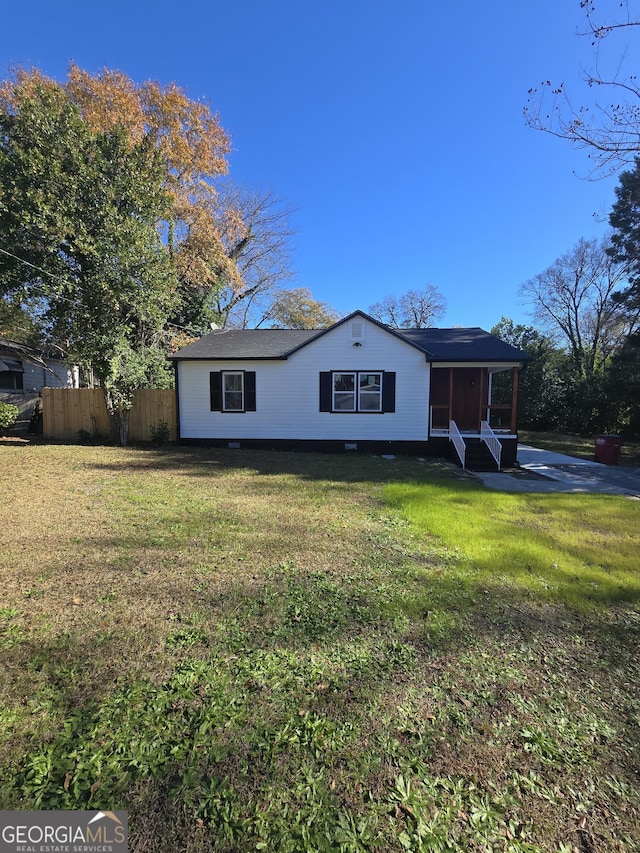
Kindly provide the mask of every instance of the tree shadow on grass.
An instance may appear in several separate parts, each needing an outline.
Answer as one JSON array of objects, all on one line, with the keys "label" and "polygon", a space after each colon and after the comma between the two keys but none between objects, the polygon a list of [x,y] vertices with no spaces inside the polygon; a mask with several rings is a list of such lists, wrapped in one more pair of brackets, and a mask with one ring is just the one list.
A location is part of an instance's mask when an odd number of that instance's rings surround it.
[{"label": "tree shadow on grass", "polygon": [[[10,673],[37,672],[27,693],[28,678],[22,680],[17,705],[33,698],[37,725],[7,778],[17,777],[10,805],[31,806],[37,789],[49,808],[124,804],[134,816],[134,834],[149,833],[157,850],[175,822],[192,832],[196,815],[213,826],[212,833],[235,821],[246,848],[230,843],[227,849],[248,849],[251,831],[243,829],[268,789],[294,814],[309,818],[323,810],[334,823],[347,802],[356,816],[368,809],[365,792],[371,791],[375,808],[393,810],[385,798],[400,773],[418,784],[434,753],[442,769],[454,779],[473,775],[469,756],[480,756],[494,720],[513,733],[514,759],[529,767],[531,754],[524,752],[520,733],[529,726],[551,737],[557,716],[534,716],[543,705],[538,692],[555,713],[554,698],[562,689],[574,704],[600,702],[631,757],[620,763],[621,774],[638,751],[638,729],[632,725],[637,674],[638,612],[609,592],[573,610],[510,577],[503,581],[492,572],[493,557],[475,566],[464,565],[460,553],[432,553],[424,542],[406,542],[402,527],[371,525],[382,534],[375,540],[362,520],[343,517],[344,505],[336,512],[334,539],[344,536],[349,524],[363,523],[362,534],[345,560],[301,565],[279,556],[253,567],[249,560],[266,541],[256,537],[256,519],[242,516],[220,544],[224,551],[245,528],[241,562],[223,573],[214,566],[214,550],[202,554],[202,566],[187,558],[198,546],[194,531],[222,535],[218,529],[230,507],[198,508],[182,500],[188,476],[211,476],[211,465],[226,473],[246,469],[253,489],[264,474],[289,474],[323,484],[329,476],[343,487],[408,478],[407,469],[418,460],[376,460],[377,472],[368,470],[366,457],[319,457],[300,473],[298,463],[306,454],[240,452],[245,462],[238,468],[238,451],[198,453],[185,468],[182,451],[168,467],[149,468],[141,458],[148,453],[115,451],[117,462],[84,462],[108,473],[127,471],[126,460],[133,458],[135,476],[149,471],[187,476],[176,481],[176,502],[169,495],[159,523],[150,532],[141,513],[124,523],[121,504],[113,508],[114,533],[76,539],[58,587],[70,599],[75,577],[96,594],[116,597],[63,627],[52,609],[51,626],[19,639],[5,654]],[[295,491],[283,489],[292,524],[286,527],[287,542],[304,542],[310,524],[303,512],[296,518]],[[541,775],[565,785],[566,772],[577,770],[543,763],[531,764]],[[308,791],[298,786],[305,765],[319,792],[306,812]],[[505,780],[491,766],[476,766],[474,773],[499,785]],[[519,692],[524,710],[519,711],[509,697]],[[75,559],[95,545],[91,562]],[[465,512],[466,489],[454,496]],[[126,557],[111,565],[103,555]],[[448,763],[438,737],[450,748]],[[506,563],[523,556],[504,552]]]},{"label": "tree shadow on grass", "polygon": [[95,469],[116,472],[154,471],[183,473],[192,476],[213,477],[218,473],[238,471],[250,471],[267,476],[291,475],[301,479],[318,480],[331,480],[348,483],[385,482],[398,478],[449,478],[466,477],[441,459],[399,455],[386,459],[382,454],[364,453],[332,453],[206,448],[174,447],[170,449],[130,449],[123,451],[121,459],[111,462],[79,462]]}]

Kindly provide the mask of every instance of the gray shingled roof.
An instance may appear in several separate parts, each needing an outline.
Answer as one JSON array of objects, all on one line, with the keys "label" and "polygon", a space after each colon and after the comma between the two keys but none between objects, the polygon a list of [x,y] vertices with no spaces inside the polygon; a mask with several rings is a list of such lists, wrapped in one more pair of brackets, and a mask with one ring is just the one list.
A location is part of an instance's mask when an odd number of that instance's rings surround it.
[{"label": "gray shingled roof", "polygon": [[258,329],[238,330],[230,329],[214,331],[175,353],[171,358],[178,360],[203,360],[212,359],[216,360],[235,359],[273,359],[286,358],[287,354],[301,346],[319,334],[320,330],[300,330]]},{"label": "gray shingled roof", "polygon": [[62,361],[60,357],[39,349],[2,337],[0,337],[0,350],[9,351],[17,357],[22,358],[33,363],[40,365],[44,357],[50,360]]},{"label": "gray shingled roof", "polygon": [[[247,330],[217,330],[170,356],[175,360],[196,360],[283,359],[315,338],[327,333],[328,329],[312,330],[251,329]],[[474,361],[479,362],[514,362],[531,360],[529,356],[480,328],[424,329],[389,329],[371,318],[363,315],[395,336],[405,340],[425,353],[426,360],[436,362]],[[349,319],[345,317],[339,324]]]},{"label": "gray shingled roof", "polygon": [[463,361],[501,362],[530,361],[530,356],[478,327],[473,328],[425,329],[399,329],[399,334],[407,340],[432,354],[431,360],[448,362]]}]

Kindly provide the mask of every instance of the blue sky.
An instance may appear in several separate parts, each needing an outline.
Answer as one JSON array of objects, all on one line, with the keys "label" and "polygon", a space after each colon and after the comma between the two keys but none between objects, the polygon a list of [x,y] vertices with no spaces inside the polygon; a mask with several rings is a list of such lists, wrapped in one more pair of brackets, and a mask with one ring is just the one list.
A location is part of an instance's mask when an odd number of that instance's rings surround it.
[{"label": "blue sky", "polygon": [[427,0],[257,0],[166,3],[115,0],[105,3],[35,0],[7,4],[3,7],[0,70],[5,78],[13,65],[34,66],[63,81],[70,60],[93,73],[105,67],[122,70],[137,81],[178,82],[191,97],[207,99],[231,137],[230,176],[241,185],[273,191],[294,205],[296,286],[310,288],[315,298],[331,303],[340,313],[366,307],[388,295],[435,284],[447,298],[448,310],[439,324],[490,327],[504,314],[521,323],[531,320],[518,295],[518,286],[572,248],[579,239],[603,236],[617,178],[594,182],[578,178],[589,170],[586,154],[553,137],[526,128],[522,114],[529,88],[548,78],[580,91],[579,69],[590,64],[589,41],[576,35],[584,23],[578,0],[460,0],[456,3]]}]

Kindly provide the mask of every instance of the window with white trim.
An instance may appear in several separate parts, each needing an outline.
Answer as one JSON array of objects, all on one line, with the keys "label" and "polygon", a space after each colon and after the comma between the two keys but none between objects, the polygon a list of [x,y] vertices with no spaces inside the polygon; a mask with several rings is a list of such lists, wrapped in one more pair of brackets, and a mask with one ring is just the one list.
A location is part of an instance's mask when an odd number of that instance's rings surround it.
[{"label": "window with white trim", "polygon": [[320,371],[319,376],[319,411],[335,413],[396,413],[396,371],[339,371]]},{"label": "window with white trim", "polygon": [[366,373],[360,372],[358,375],[358,407],[359,411],[370,412],[378,412],[382,411],[382,374],[379,372]]},{"label": "window with white trim", "polygon": [[244,411],[244,371],[222,371],[222,411],[229,412],[235,411],[240,412]]},{"label": "window with white trim", "polygon": [[333,402],[332,407],[334,411],[356,411],[356,374],[352,372],[332,373]]},{"label": "window with white trim", "polygon": [[354,371],[352,372],[332,372],[332,411],[337,412],[382,412],[382,372],[366,372]]},{"label": "window with white trim", "polygon": [[210,407],[212,412],[240,413],[256,411],[256,372],[245,370],[210,371]]}]

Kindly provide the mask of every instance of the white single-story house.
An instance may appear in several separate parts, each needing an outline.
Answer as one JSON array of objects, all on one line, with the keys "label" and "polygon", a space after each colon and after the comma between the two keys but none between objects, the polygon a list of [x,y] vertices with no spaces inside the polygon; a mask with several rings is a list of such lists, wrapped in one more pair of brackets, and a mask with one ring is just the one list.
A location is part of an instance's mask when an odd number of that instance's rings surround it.
[{"label": "white single-story house", "polygon": [[0,401],[16,405],[20,410],[20,416],[15,429],[25,430],[28,426],[43,387],[66,388],[78,387],[78,369],[67,366],[63,361],[26,345],[0,337]]},{"label": "white single-story house", "polygon": [[319,330],[254,329],[214,331],[174,354],[180,441],[231,447],[276,447],[385,452],[442,453],[455,449],[455,456],[465,467],[500,467],[515,463],[517,445],[516,419],[518,374],[530,356],[479,328],[427,329],[392,329],[358,310],[328,328]]}]

